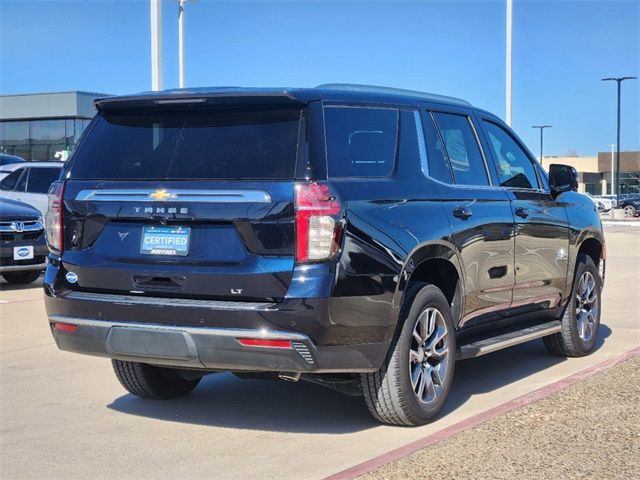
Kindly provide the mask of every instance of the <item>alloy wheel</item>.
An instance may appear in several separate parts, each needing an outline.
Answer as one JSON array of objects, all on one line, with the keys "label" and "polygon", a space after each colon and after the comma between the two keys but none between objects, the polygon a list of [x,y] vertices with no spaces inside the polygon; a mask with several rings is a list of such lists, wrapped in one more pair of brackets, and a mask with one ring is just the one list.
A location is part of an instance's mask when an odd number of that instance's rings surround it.
[{"label": "alloy wheel", "polygon": [[576,295],[576,319],[578,334],[580,338],[583,342],[587,342],[591,339],[595,332],[598,315],[598,295],[596,282],[591,272],[585,271],[579,279]]},{"label": "alloy wheel", "polygon": [[414,326],[409,355],[409,371],[412,389],[419,401],[428,404],[432,403],[438,398],[442,391],[448,371],[449,361],[449,354],[447,342],[448,331],[446,323],[440,311],[434,307],[428,307],[418,317]]},{"label": "alloy wheel", "polygon": [[636,208],[631,205],[626,205],[623,210],[626,217],[634,217],[636,213]]}]

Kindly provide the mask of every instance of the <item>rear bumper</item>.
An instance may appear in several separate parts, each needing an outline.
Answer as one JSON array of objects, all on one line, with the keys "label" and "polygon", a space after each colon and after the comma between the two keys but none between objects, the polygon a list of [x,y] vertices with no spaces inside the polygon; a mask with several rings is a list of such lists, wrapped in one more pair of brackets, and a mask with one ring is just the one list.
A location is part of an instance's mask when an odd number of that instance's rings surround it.
[{"label": "rear bumper", "polygon": [[[122,294],[79,291],[65,280],[66,270],[57,257],[51,256],[44,278],[45,306],[50,323],[67,323],[77,326],[73,331],[52,329],[55,340],[62,350],[154,364],[214,370],[318,373],[369,372],[379,369],[386,356],[397,322],[391,302],[392,293],[385,291],[373,296],[366,289],[347,296],[331,296],[325,289],[318,290],[314,275],[326,282],[326,272],[310,268],[305,271],[305,282],[301,280],[299,288],[289,287],[289,294],[296,293],[277,302],[216,300],[185,298],[127,292]],[[237,338],[261,338],[290,340],[292,348],[247,346],[239,343]],[[366,277],[369,283],[378,284]],[[174,346],[163,349],[165,344]]]},{"label": "rear bumper", "polygon": [[[61,350],[157,365],[212,370],[320,373],[337,372],[370,372],[377,369],[378,359],[386,354],[387,345],[382,343],[341,346],[318,347],[305,335],[300,333],[269,330],[170,326],[158,324],[126,323],[50,314],[49,319],[53,335],[57,345]],[[245,346],[238,339],[256,339],[283,340],[291,346],[285,347]],[[56,324],[62,324],[62,328],[56,328]]]}]

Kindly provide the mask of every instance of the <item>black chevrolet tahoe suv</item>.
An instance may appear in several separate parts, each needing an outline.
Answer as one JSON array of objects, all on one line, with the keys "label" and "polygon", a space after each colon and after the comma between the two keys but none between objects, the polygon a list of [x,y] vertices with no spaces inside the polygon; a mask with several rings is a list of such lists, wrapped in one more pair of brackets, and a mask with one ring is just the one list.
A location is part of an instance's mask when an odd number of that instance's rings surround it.
[{"label": "black chevrolet tahoe suv", "polygon": [[601,223],[592,201],[576,192],[576,172],[570,167],[552,164],[549,177],[518,137],[497,117],[456,98],[395,89],[350,85],[325,85],[314,88],[292,89],[214,88],[164,91],[96,100],[97,113],[50,193],[46,226],[51,252],[45,278],[46,308],[53,336],[60,349],[111,358],[118,379],[131,394],[150,399],[172,399],[189,393],[207,373],[226,371],[240,376],[312,381],[364,399],[372,415],[382,422],[399,425],[423,425],[440,410],[451,387],[456,360],[475,357],[539,337],[554,355],[584,356],[594,348],[599,329],[605,249]]}]

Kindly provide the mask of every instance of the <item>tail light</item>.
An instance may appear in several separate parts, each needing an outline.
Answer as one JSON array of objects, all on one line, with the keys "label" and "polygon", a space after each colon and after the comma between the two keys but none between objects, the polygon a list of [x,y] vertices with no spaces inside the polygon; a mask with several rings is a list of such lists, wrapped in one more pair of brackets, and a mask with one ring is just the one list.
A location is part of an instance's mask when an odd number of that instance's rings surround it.
[{"label": "tail light", "polygon": [[48,209],[45,218],[46,238],[49,249],[58,253],[62,253],[63,247],[63,213],[62,204],[64,185],[63,181],[55,181],[50,187],[48,193]]},{"label": "tail light", "polygon": [[307,263],[327,260],[333,257],[338,251],[342,232],[341,216],[342,212],[342,206],[336,195],[328,184],[322,183],[297,183],[296,188],[296,262],[301,263]]}]

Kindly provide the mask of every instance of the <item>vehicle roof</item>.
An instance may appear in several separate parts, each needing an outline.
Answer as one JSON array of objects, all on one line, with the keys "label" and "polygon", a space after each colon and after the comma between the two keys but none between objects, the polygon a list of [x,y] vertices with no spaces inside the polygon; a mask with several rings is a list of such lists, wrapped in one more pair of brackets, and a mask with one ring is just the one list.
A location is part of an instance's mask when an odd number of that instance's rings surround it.
[{"label": "vehicle roof", "polygon": [[6,158],[19,159],[22,161],[25,161],[25,159],[16,155],[9,154],[5,153],[0,153],[0,157]]},{"label": "vehicle roof", "polygon": [[178,89],[173,89],[156,92],[146,92],[130,95],[105,97],[95,101],[96,108],[100,109],[124,107],[138,105],[149,105],[194,104],[214,101],[218,104],[237,104],[239,99],[253,103],[265,103],[304,104],[314,100],[335,101],[350,101],[397,104],[414,104],[418,102],[430,102],[458,106],[471,107],[471,103],[458,98],[442,95],[416,91],[367,85],[347,84],[324,84],[313,88],[258,88],[236,87],[213,87]]},{"label": "vehicle roof", "polygon": [[65,163],[57,161],[26,161],[24,162],[16,163],[4,165],[0,168],[5,171],[10,170],[15,170],[19,168],[32,167],[40,168],[41,167],[56,167],[63,168]]}]

